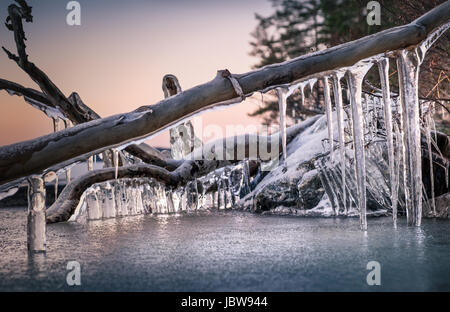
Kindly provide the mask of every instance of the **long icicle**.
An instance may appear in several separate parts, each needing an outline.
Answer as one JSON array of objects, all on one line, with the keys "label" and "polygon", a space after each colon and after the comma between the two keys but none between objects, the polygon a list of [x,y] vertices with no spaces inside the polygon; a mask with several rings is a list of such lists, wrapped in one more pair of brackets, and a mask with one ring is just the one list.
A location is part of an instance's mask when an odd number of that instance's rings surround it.
[{"label": "long icicle", "polygon": [[385,126],[386,130],[388,153],[389,171],[391,191],[391,204],[394,226],[395,228],[397,224],[398,188],[395,187],[395,182],[396,178],[395,175],[394,152],[393,131],[392,110],[392,106],[390,96],[389,73],[389,61],[387,58],[383,58],[377,63],[379,72],[382,89],[383,99],[383,105]]},{"label": "long icicle", "polygon": [[420,61],[416,51],[410,51],[402,50],[397,58],[397,64],[399,80],[400,100],[402,108],[403,145],[404,167],[404,182],[407,216],[408,225],[420,226],[422,214],[422,171],[420,121],[420,115],[418,97],[418,78]]},{"label": "long icicle", "polygon": [[[402,137],[400,129],[398,123],[394,121],[394,127],[395,139],[396,143],[395,147],[397,151],[395,157],[395,166],[396,170],[395,175],[395,183],[393,187],[396,189],[397,195],[397,202],[399,201],[398,194],[399,187],[400,183],[401,167],[405,165],[401,163],[403,159],[402,146]],[[396,225],[394,222],[394,227],[396,227]]]},{"label": "long icicle", "polygon": [[357,193],[360,216],[361,230],[366,231],[367,229],[367,216],[366,207],[367,203],[366,192],[366,169],[365,162],[364,139],[364,128],[361,97],[362,87],[362,82],[365,75],[372,65],[371,63],[355,70],[348,70],[347,73],[348,81],[349,85],[348,86],[350,94],[350,101],[352,110],[353,128],[353,135],[354,149]]},{"label": "long icicle", "polygon": [[328,136],[330,151],[330,157],[332,161],[334,158],[334,153],[333,155],[334,147],[334,142],[333,127],[332,108],[331,103],[330,90],[328,82],[328,77],[324,77],[324,96],[326,112],[327,120],[328,132]]},{"label": "long icicle", "polygon": [[348,210],[346,198],[346,186],[345,153],[344,126],[344,118],[343,120],[344,113],[342,101],[342,93],[340,81],[341,75],[339,74],[333,74],[333,80],[332,78],[333,87],[333,91],[336,109],[337,114],[338,128],[338,136],[340,152],[341,169],[342,177],[342,194],[343,208],[346,214],[348,213]]},{"label": "long icicle", "polygon": [[115,179],[119,178],[118,177],[119,160],[119,154],[118,150],[114,149],[113,152],[113,157],[115,169]]},{"label": "long icicle", "polygon": [[283,158],[283,162],[285,165],[287,156],[286,137],[286,90],[282,88],[277,88],[276,90],[277,92],[279,104],[280,124],[280,131],[282,138]]},{"label": "long icicle", "polygon": [[425,126],[424,128],[426,137],[428,153],[429,155],[430,178],[431,194],[431,204],[433,212],[433,215],[436,216],[435,192],[434,181],[434,170],[432,153],[431,132],[431,123],[430,119],[432,118],[431,116],[432,108],[430,103],[428,110],[428,111],[424,117],[425,117]]}]

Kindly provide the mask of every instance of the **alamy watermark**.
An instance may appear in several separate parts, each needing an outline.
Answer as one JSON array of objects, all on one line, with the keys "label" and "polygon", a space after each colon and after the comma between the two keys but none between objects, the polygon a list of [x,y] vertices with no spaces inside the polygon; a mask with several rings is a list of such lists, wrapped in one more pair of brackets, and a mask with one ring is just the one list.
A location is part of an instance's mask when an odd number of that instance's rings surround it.
[{"label": "alamy watermark", "polygon": [[75,261],[69,261],[67,264],[66,269],[69,271],[66,276],[66,281],[68,286],[81,286],[81,267],[79,262]]},{"label": "alamy watermark", "polygon": [[377,261],[371,261],[367,263],[366,269],[371,271],[367,274],[366,281],[369,286],[380,286],[381,284],[381,266],[379,262]]},{"label": "alamy watermark", "polygon": [[379,2],[377,1],[371,1],[369,2],[368,2],[366,7],[367,11],[367,15],[366,18],[367,24],[371,26],[374,25],[381,25],[381,7]]},{"label": "alamy watermark", "polygon": [[66,6],[66,10],[68,10],[69,11],[66,17],[66,21],[67,25],[72,26],[80,26],[81,24],[81,6],[79,2],[77,1],[69,1]]}]

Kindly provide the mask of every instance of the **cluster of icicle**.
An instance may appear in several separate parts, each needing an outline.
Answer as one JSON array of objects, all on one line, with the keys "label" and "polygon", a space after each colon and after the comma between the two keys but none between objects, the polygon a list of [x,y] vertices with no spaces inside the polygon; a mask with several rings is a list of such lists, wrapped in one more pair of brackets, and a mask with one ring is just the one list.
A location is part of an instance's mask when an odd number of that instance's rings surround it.
[{"label": "cluster of icicle", "polygon": [[[336,215],[347,215],[350,209],[356,209],[360,215],[361,229],[367,230],[367,202],[369,197],[381,206],[391,210],[395,227],[399,208],[406,211],[408,224],[421,225],[423,197],[421,143],[420,133],[425,132],[429,151],[434,141],[430,134],[433,124],[430,108],[421,106],[418,97],[418,75],[420,65],[428,48],[450,25],[445,25],[414,49],[363,59],[353,66],[285,86],[276,87],[279,100],[280,119],[283,159],[286,160],[286,122],[287,98],[299,89],[305,102],[304,89],[307,85],[312,89],[319,78],[323,86],[325,109],[328,126],[328,142],[326,155],[318,158],[315,164],[319,170],[321,179]],[[247,161],[236,166],[223,168],[190,183],[186,186],[175,190],[169,189],[151,179],[124,179],[95,185],[85,192],[84,206],[89,219],[94,219],[142,213],[166,213],[215,208],[221,209],[230,208],[244,195],[250,191]],[[372,67],[377,65],[382,89],[369,94],[361,92],[365,75]],[[389,58],[396,58],[400,95],[391,93],[389,85]],[[434,197],[424,204],[428,204],[435,212]],[[344,79],[346,87],[345,91],[341,83]],[[379,168],[372,172],[369,168]]]},{"label": "cluster of icicle", "polygon": [[80,206],[70,220],[94,220],[143,214],[165,214],[214,209],[217,210],[230,209],[244,196],[250,191],[250,180],[247,160],[236,165],[219,169],[205,176],[190,182],[185,186],[173,189],[151,178],[118,179],[111,181],[95,184],[85,191]]},{"label": "cluster of icicle", "polygon": [[[421,145],[421,133],[425,133],[430,157],[431,187],[434,194],[431,145],[436,145],[430,134],[432,123],[432,109],[421,105],[418,98],[418,82],[419,68],[427,50],[448,28],[449,23],[440,28],[414,49],[400,51],[396,54],[375,56],[361,61],[349,68],[343,68],[321,77],[323,85],[325,108],[328,126],[328,155],[318,160],[316,164],[320,172],[322,182],[336,214],[347,214],[352,205],[359,211],[362,230],[367,230],[367,200],[369,195],[382,206],[389,207],[392,211],[394,226],[396,226],[399,205],[406,209],[408,224],[421,226],[423,195]],[[304,86],[308,84],[312,87],[317,80],[318,77],[283,88],[276,88],[279,99],[280,120],[284,159],[286,159],[286,100],[299,87],[304,102]],[[381,92],[373,95],[365,94],[362,98],[362,84],[365,76],[374,64],[378,67],[381,84]],[[389,57],[396,58],[399,92],[394,103],[389,84]],[[389,172],[387,177],[377,176],[366,170],[367,162],[372,162],[374,166],[386,168],[377,172]],[[346,80],[347,102],[343,101],[342,78]],[[436,212],[434,196],[424,204],[432,204],[432,211]],[[337,141],[333,131],[337,121]],[[330,82],[334,100],[332,104]],[[383,187],[384,181],[388,188]]]}]

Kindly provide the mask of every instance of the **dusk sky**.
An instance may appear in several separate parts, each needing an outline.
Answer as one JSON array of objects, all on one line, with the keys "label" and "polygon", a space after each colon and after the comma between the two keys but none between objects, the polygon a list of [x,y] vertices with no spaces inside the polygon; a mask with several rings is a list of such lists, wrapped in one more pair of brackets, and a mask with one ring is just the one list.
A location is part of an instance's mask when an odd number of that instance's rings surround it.
[{"label": "dusk sky", "polygon": [[[255,12],[266,15],[273,10],[268,0],[152,0],[81,0],[81,26],[67,26],[66,21],[68,0],[27,1],[33,8],[34,23],[25,23],[29,59],[44,71],[67,96],[74,91],[79,93],[83,101],[103,117],[130,111],[143,105],[154,104],[163,98],[161,87],[163,75],[170,73],[177,76],[184,90],[213,79],[217,70],[227,68],[233,73],[242,73],[250,70],[257,60],[249,55],[251,34],[256,25]],[[0,90],[0,146],[48,134],[53,130],[51,120],[16,96],[12,97]],[[248,101],[225,110],[205,113],[202,117],[203,126],[216,123],[222,127],[231,124],[259,124],[261,120],[249,118],[246,113],[253,111],[259,104],[255,101]],[[0,59],[0,77],[8,80],[39,89],[1,50]],[[7,7],[13,0],[0,0],[0,44],[16,53],[13,35],[3,24],[7,15]],[[169,142],[167,132],[152,139],[151,143],[156,146],[168,146]]]}]

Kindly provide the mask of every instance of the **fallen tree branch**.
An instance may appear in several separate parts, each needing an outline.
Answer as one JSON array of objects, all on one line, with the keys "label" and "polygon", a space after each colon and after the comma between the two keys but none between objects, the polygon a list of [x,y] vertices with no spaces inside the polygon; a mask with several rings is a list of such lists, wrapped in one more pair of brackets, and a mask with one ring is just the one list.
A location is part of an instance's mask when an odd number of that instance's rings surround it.
[{"label": "fallen tree branch", "polygon": [[[145,106],[127,114],[121,114],[85,123],[63,131],[27,141],[5,146],[0,149],[0,183],[4,183],[20,177],[39,172],[58,163],[71,163],[109,148],[127,144],[138,138],[144,138],[185,119],[202,110],[233,101],[241,101],[230,81],[222,75],[224,71],[220,71],[212,81],[185,91],[151,106]],[[434,30],[450,20],[450,1],[447,1],[408,25],[394,28],[322,51],[299,57],[289,61],[264,67],[241,75],[234,75],[246,96],[257,91],[263,91],[279,85],[288,84],[310,75],[352,65],[360,60],[389,51],[401,49],[420,43]]]}]

